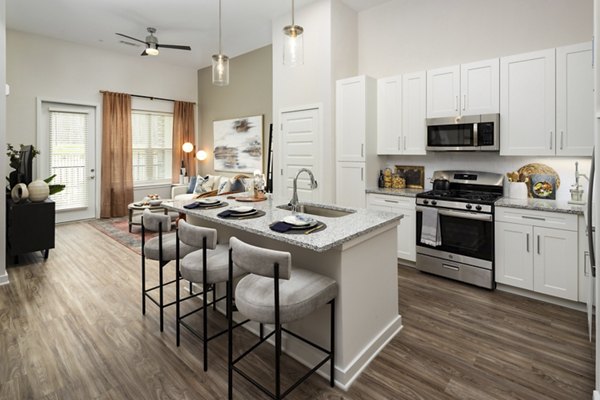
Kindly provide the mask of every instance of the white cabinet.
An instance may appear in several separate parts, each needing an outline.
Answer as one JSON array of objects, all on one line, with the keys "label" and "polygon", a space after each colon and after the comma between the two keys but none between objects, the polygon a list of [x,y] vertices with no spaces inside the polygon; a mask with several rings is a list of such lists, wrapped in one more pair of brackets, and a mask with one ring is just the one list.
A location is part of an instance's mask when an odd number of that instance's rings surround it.
[{"label": "white cabinet", "polygon": [[593,147],[594,111],[594,101],[592,59],[592,46],[591,42],[556,48],[556,129],[557,135],[556,154],[568,156],[591,156]]},{"label": "white cabinet", "polygon": [[376,85],[374,79],[366,76],[360,76],[336,81],[336,155],[337,161],[365,161],[368,144],[366,140],[368,135],[375,135],[375,125],[370,122],[375,119],[376,101]]},{"label": "white cabinet", "polygon": [[336,204],[346,207],[355,208],[365,208],[366,198],[365,169],[365,163],[359,162],[337,162],[336,181]]},{"label": "white cabinet", "polygon": [[576,215],[496,207],[495,229],[495,276],[496,282],[574,301],[578,301],[579,274],[578,257],[578,223]]},{"label": "white cabinet", "polygon": [[499,112],[499,61],[497,58],[462,65],[442,68],[427,71],[427,118],[442,117],[451,117],[461,115],[467,115],[490,114]]},{"label": "white cabinet", "polygon": [[555,49],[550,49],[529,53],[501,58],[500,65],[501,86],[500,119],[500,155],[555,155]]},{"label": "white cabinet", "polygon": [[336,203],[343,206],[365,208],[366,198],[365,190],[369,181],[369,186],[376,186],[377,176],[376,135],[377,123],[376,119],[377,101],[377,81],[365,75],[336,81]]},{"label": "white cabinet", "polygon": [[410,197],[404,197],[388,195],[374,194],[367,194],[367,209],[374,210],[399,213],[404,215],[398,227],[398,239],[397,250],[398,258],[414,262],[416,259],[416,212],[415,199]]},{"label": "white cabinet", "polygon": [[424,155],[426,139],[426,72],[419,72],[398,76],[378,79],[377,122],[377,155]]}]

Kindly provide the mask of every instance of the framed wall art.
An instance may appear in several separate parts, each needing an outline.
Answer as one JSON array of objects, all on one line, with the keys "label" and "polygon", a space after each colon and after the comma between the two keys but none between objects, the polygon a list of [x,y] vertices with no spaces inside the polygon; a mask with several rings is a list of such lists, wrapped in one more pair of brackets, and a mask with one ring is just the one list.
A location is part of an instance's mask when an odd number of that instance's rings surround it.
[{"label": "framed wall art", "polygon": [[424,189],[424,166],[405,166],[395,165],[396,174],[405,179],[406,188],[415,189]]},{"label": "framed wall art", "polygon": [[213,148],[214,160],[214,170],[234,173],[241,172],[253,173],[256,169],[262,172],[262,160],[263,146],[262,142],[263,132],[263,116],[258,116],[244,117],[213,122],[214,150]]}]

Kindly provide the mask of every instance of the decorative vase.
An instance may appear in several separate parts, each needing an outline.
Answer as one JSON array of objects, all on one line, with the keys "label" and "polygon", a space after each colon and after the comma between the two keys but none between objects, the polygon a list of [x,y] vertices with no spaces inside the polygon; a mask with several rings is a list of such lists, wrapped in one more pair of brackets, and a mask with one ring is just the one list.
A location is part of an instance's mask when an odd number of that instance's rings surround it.
[{"label": "decorative vase", "polygon": [[27,187],[24,183],[20,183],[15,185],[11,191],[11,197],[13,201],[13,202],[18,203],[22,200],[26,200],[29,196],[29,192]]},{"label": "decorative vase", "polygon": [[42,180],[35,180],[28,185],[29,197],[32,202],[41,202],[47,199],[49,194],[49,187],[47,183]]}]

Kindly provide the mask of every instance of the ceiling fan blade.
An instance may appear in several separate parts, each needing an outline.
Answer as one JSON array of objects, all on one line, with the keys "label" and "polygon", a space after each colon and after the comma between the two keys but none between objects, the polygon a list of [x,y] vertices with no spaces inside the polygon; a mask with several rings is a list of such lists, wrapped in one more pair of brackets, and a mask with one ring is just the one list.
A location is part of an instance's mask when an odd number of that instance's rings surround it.
[{"label": "ceiling fan blade", "polygon": [[115,33],[118,35],[135,41],[146,44],[146,42],[142,40],[134,38],[130,36],[119,33]]},{"label": "ceiling fan blade", "polygon": [[191,48],[190,46],[180,45],[173,45],[161,44],[157,44],[157,47],[166,48],[176,49],[183,50],[191,50]]},{"label": "ceiling fan blade", "polygon": [[146,48],[141,54],[141,56],[147,56],[148,55],[146,51]]}]

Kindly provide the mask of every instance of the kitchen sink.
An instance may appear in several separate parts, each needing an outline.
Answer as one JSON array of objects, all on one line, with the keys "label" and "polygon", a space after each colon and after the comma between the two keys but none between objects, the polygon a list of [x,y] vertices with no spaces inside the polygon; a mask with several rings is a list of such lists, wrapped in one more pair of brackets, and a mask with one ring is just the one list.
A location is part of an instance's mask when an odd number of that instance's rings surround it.
[{"label": "kitchen sink", "polygon": [[[298,212],[313,215],[334,218],[342,217],[356,212],[351,209],[337,208],[332,208],[321,206],[305,204],[300,204],[298,207]],[[292,209],[291,205],[287,204],[277,206],[277,208],[291,211]]]}]

